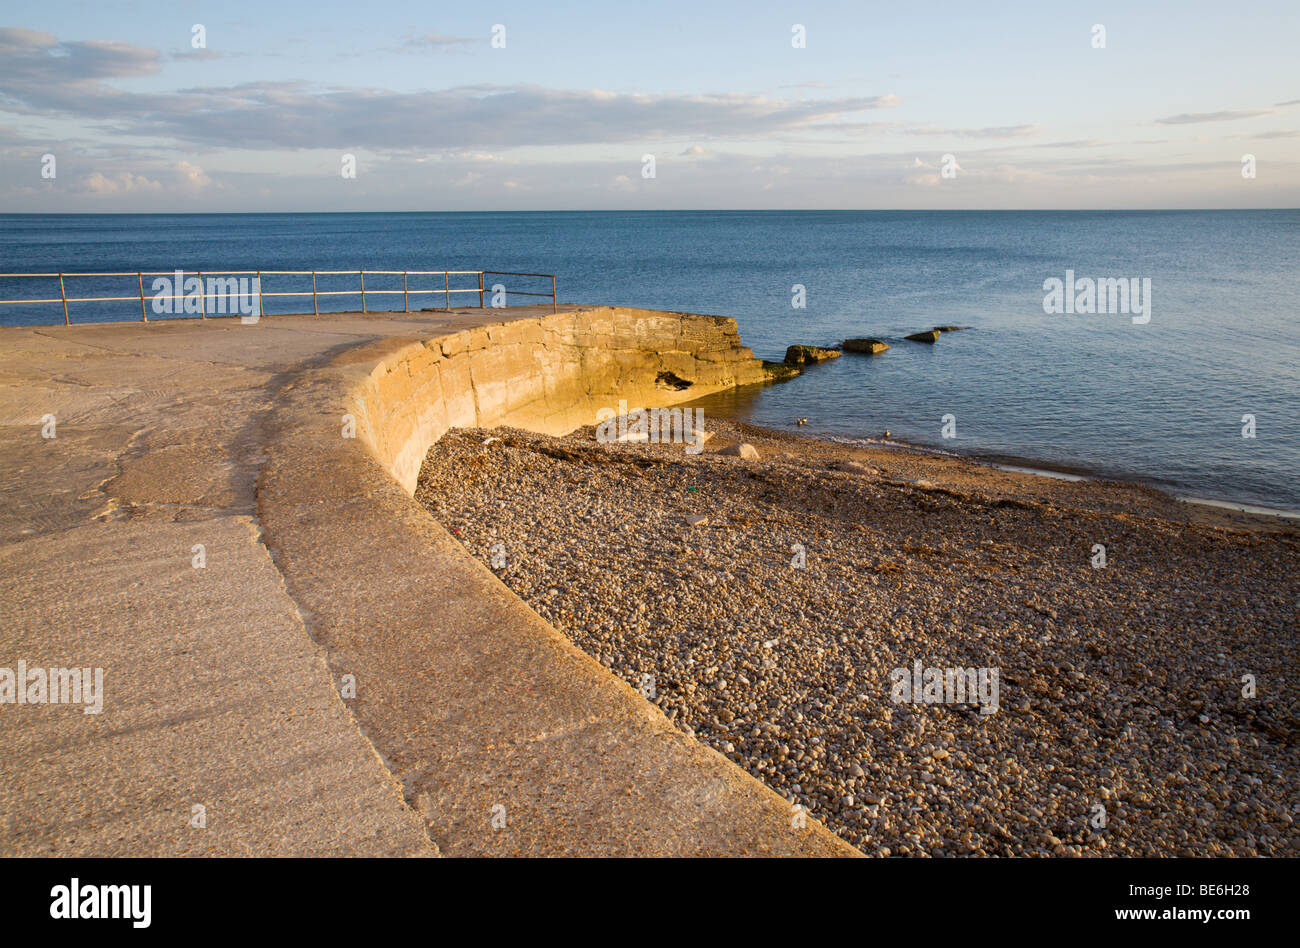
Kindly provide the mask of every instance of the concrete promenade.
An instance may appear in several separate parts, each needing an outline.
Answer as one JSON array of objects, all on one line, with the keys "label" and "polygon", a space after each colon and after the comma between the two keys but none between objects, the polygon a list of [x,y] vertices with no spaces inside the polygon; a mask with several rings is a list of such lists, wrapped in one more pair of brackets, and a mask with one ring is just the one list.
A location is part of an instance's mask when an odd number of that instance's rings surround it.
[{"label": "concrete promenade", "polygon": [[597,406],[677,401],[762,377],[729,320],[600,308],[571,308],[553,317],[548,306],[432,313],[264,317],[253,326],[233,318],[0,329],[0,668],[103,668],[103,711],[90,715],[74,704],[0,704],[0,855],[852,855],[854,851],[814,821],[794,828],[789,804],[722,757],[674,729],[657,709],[558,634],[464,550],[409,495],[426,447],[450,426],[505,423],[554,432],[590,422]]}]

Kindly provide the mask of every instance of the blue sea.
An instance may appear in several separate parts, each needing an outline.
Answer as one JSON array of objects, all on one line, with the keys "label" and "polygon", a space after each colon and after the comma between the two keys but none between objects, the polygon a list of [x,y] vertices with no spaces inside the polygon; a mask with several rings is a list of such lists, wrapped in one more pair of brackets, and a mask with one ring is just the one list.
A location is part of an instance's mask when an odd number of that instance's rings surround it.
[{"label": "blue sea", "polygon": [[[1023,459],[1030,463],[1152,483],[1189,496],[1300,510],[1300,210],[1163,212],[590,212],[175,215],[0,215],[0,268],[3,272],[306,269],[480,269],[556,273],[561,300],[733,315],[746,342],[762,357],[779,360],[790,343],[830,345],[852,336],[877,336],[893,346],[879,357],[851,356],[812,368],[798,379],[731,398],[729,410],[759,424],[786,429],[805,416],[808,434],[873,439],[886,429],[899,439],[955,453]],[[1045,280],[1088,277],[1151,280],[1150,321],[1139,325],[1126,313],[1045,313]],[[139,303],[71,303],[73,322],[139,318]],[[68,295],[130,295],[137,292],[135,276],[122,280],[68,278]],[[63,322],[60,305],[0,307],[0,324]],[[0,300],[59,294],[56,281],[0,279]],[[940,325],[970,326],[929,345],[903,341],[906,334]],[[310,299],[266,299],[267,313],[310,310]],[[307,289],[309,281],[266,277],[264,291]],[[356,296],[321,298],[322,310],[358,309]],[[321,278],[319,289],[353,289],[355,276]],[[370,296],[369,307],[401,306],[401,296]],[[398,278],[368,280],[368,290],[401,288]],[[550,289],[515,279],[509,289]],[[804,288],[806,306],[795,307],[796,286]],[[418,305],[442,305],[432,295]]]}]

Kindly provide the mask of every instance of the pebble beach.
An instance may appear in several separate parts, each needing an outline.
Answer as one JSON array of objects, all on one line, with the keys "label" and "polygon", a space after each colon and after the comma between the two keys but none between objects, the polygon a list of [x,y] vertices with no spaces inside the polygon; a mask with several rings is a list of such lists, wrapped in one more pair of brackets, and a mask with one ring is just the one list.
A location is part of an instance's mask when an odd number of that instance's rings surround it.
[{"label": "pebble beach", "polygon": [[[556,629],[654,702],[677,727],[715,749],[868,855],[1217,856],[1300,855],[1297,738],[1300,528],[1287,520],[1183,503],[1135,484],[1057,480],[893,445],[851,446],[710,418],[711,437],[699,455],[673,444],[598,443],[591,428],[557,438],[510,429],[449,431],[426,456],[416,495],[430,513]],[[997,707],[899,700],[890,673],[917,665],[993,670],[999,685]]]}]

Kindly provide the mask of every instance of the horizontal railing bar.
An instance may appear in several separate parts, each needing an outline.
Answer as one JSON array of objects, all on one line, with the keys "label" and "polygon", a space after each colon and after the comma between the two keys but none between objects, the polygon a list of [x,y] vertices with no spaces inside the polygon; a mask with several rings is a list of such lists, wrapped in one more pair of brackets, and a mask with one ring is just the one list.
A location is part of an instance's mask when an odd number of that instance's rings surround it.
[{"label": "horizontal railing bar", "polygon": [[[175,270],[169,271],[124,271],[102,272],[65,272],[61,275],[65,278],[73,277],[150,276],[171,276],[175,274]],[[202,273],[212,275],[244,275],[279,271],[231,271],[213,270],[193,271],[181,270],[181,274],[195,274]],[[61,274],[19,273],[0,274],[0,278],[33,277],[42,277],[57,278]],[[282,271],[286,273],[300,272],[298,271]],[[312,271],[301,271],[307,273]],[[357,271],[346,271],[353,273]]]},{"label": "horizontal railing bar", "polygon": [[[362,290],[318,291],[314,294],[310,291],[265,292],[260,295],[265,297],[286,296],[361,295]],[[402,294],[403,290],[374,290],[367,288],[364,293],[368,296],[374,294]],[[421,293],[431,293],[444,294],[447,290],[418,290],[412,289],[407,292],[412,294]],[[451,289],[450,293],[478,293],[477,287],[473,289]],[[218,298],[227,294],[216,294],[214,298]],[[197,294],[191,294],[189,298],[197,298]],[[130,298],[137,300],[139,296]],[[168,298],[164,296],[158,298]],[[182,296],[177,298],[187,298]]]},{"label": "horizontal railing bar", "polygon": [[[73,302],[124,301],[139,301],[140,295],[136,294],[128,297],[109,297],[32,299],[20,300],[0,300],[0,305]],[[366,290],[366,295],[379,294],[391,295],[406,292],[412,294],[479,293],[478,288],[473,289],[429,290]],[[196,299],[220,299],[239,294],[219,294],[147,294],[145,299],[169,299],[173,300]],[[288,292],[264,292],[259,295],[265,297],[312,296],[312,291],[292,291]],[[319,291],[314,295],[360,295],[361,290],[342,290],[340,291]],[[551,294],[528,294],[518,293],[515,295],[543,295],[548,296]]]},{"label": "horizontal railing bar", "polygon": [[[314,273],[324,275],[355,275],[359,273],[398,275],[404,273],[427,275],[476,275],[484,271],[450,271],[418,270],[401,271],[393,270],[296,270],[292,271],[264,270],[190,270],[180,269],[181,274],[236,275],[264,274],[279,275],[310,275]],[[63,272],[63,277],[148,276],[173,276],[176,270],[168,271],[122,271],[100,272]],[[0,273],[0,278],[36,277],[47,278],[57,278],[61,275],[57,273]]]},{"label": "horizontal railing bar", "polygon": [[[236,275],[262,274],[281,275],[309,275],[313,273],[325,275],[354,275],[358,273],[395,275],[405,273],[421,275],[477,275],[481,273],[491,273],[499,275],[512,275],[550,277],[550,274],[529,274],[504,271],[478,271],[408,270],[404,271],[392,270],[296,270],[292,271],[264,270],[190,270],[180,269],[181,274]],[[149,276],[172,276],[177,270],[164,271],[118,271],[96,272],[63,272],[62,277]],[[0,278],[36,277],[41,278],[58,278],[60,273],[0,273]]]},{"label": "horizontal railing bar", "polygon": [[[385,275],[399,275],[405,273],[421,275],[476,275],[483,271],[455,271],[413,270],[402,271],[392,270],[354,270],[278,271],[271,270],[251,271],[201,271],[205,273],[225,274],[254,273],[277,275],[310,275],[314,273],[318,275],[356,275],[360,273]],[[169,272],[157,275],[171,275]],[[181,271],[184,272],[199,272],[197,271]],[[66,276],[79,274],[64,274]],[[135,275],[124,273],[123,275]],[[147,273],[143,275],[152,275]]]},{"label": "horizontal railing bar", "polygon": [[[102,272],[65,272],[61,275],[65,278],[73,277],[152,276],[171,276],[175,274],[175,270],[169,271],[124,271]],[[301,272],[310,274],[312,271],[221,271],[215,270],[191,271],[181,270],[181,274],[195,274],[202,273],[212,275],[242,275],[272,272],[294,273]],[[0,278],[36,277],[51,278],[58,278],[61,274],[27,273],[0,273]],[[355,274],[358,271],[346,271]]]},{"label": "horizontal railing bar", "polygon": [[[49,278],[84,276],[131,276],[139,274],[146,275],[162,275],[162,273],[156,274],[138,271],[120,272],[64,272],[63,274],[55,273],[0,273],[0,278],[34,277]],[[166,275],[171,275],[176,271],[165,271]]]},{"label": "horizontal railing bar", "polygon": [[[435,271],[413,270],[398,271],[394,270],[367,270],[362,272],[367,274],[394,275],[406,274],[427,275],[476,275],[483,271]],[[356,273],[360,271],[340,271],[346,273]],[[319,273],[326,271],[315,271]]]},{"label": "horizontal railing bar", "polygon": [[[0,300],[0,304],[20,304],[74,302],[123,301],[138,301],[140,295],[136,294],[128,297],[112,297],[39,299],[27,300]],[[173,297],[181,300],[185,297]]]},{"label": "horizontal railing bar", "polygon": [[546,278],[550,278],[554,275],[550,274],[526,273],[507,271],[483,271],[484,274],[505,275],[513,275]]}]

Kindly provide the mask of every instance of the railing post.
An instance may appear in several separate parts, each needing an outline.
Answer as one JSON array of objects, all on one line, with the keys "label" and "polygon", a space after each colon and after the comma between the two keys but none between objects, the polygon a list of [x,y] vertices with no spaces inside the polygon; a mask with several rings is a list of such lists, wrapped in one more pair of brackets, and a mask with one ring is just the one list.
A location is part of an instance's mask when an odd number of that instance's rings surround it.
[{"label": "railing post", "polygon": [[59,272],[59,281],[61,298],[65,320],[65,325],[70,325],[67,306],[66,295],[64,285],[63,273]]},{"label": "railing post", "polygon": [[313,269],[312,274],[312,285],[313,307],[313,314],[319,316],[317,298],[316,277],[316,273]]},{"label": "railing post", "polygon": [[364,315],[367,311],[366,306],[364,280],[364,271],[359,271],[361,293],[362,311]]},{"label": "railing post", "polygon": [[409,313],[408,286],[408,272],[404,270],[403,275],[404,279],[403,283],[404,313]]},{"label": "railing post", "polygon": [[553,313],[557,312],[556,291],[556,279],[555,275],[551,275],[552,289]]},{"label": "railing post", "polygon": [[449,311],[450,309],[449,277],[449,272],[445,271],[444,270],[445,296],[445,305],[444,310]]},{"label": "railing post", "polygon": [[142,322],[147,322],[147,313],[143,288],[142,273],[137,272],[142,316]]},{"label": "railing post", "polygon": [[484,308],[484,271],[478,271],[478,285],[480,300],[480,309]]},{"label": "railing post", "polygon": [[259,319],[264,316],[263,305],[261,279],[261,272],[259,269],[256,274],[258,286],[258,315]]},{"label": "railing post", "polygon": [[200,303],[200,307],[201,319],[206,319],[204,292],[203,283],[203,276],[201,271],[196,271],[199,283]]}]

